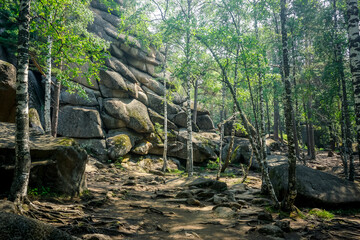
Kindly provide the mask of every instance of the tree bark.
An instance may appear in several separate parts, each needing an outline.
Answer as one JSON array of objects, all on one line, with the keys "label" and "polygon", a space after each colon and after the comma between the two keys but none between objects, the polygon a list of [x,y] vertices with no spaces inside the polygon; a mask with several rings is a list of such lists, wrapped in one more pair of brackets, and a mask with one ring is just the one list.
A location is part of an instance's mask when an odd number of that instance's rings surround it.
[{"label": "tree bark", "polygon": [[[350,59],[350,66],[352,77],[354,91],[356,122],[356,129],[357,135],[358,149],[360,150],[360,46],[359,23],[359,15],[358,4],[357,0],[347,0],[347,22],[348,26],[347,27],[349,43]],[[358,152],[360,157],[360,151]]]},{"label": "tree bark", "polygon": [[48,55],[46,60],[47,70],[45,81],[45,100],[44,107],[45,133],[47,134],[51,134],[51,82],[52,84],[51,77],[51,63],[52,57],[51,59],[52,47],[52,39],[49,35],[48,38]]},{"label": "tree bark", "polygon": [[310,96],[308,100],[307,107],[308,111],[308,128],[309,146],[309,155],[310,159],[316,159],[315,143],[314,136],[314,130],[312,122],[312,97]]},{"label": "tree bark", "polygon": [[197,121],[196,122],[197,118],[197,109],[198,99],[197,101],[198,97],[198,79],[196,79],[194,89],[194,104],[193,117],[193,121],[195,125]]},{"label": "tree bark", "polygon": [[54,101],[52,119],[52,134],[55,138],[57,136],[58,120],[59,117],[60,97],[61,84],[59,80],[57,78],[54,90]]},{"label": "tree bark", "polygon": [[18,23],[19,23],[18,44],[17,68],[16,87],[16,120],[15,153],[16,154],[14,176],[10,192],[9,199],[19,205],[23,202],[27,195],[27,190],[28,186],[31,163],[29,140],[29,111],[28,104],[29,100],[28,95],[28,86],[29,50],[29,40],[30,10],[30,0],[22,0],[20,3],[20,9]]},{"label": "tree bark", "polygon": [[274,131],[273,136],[274,134],[274,140],[277,141],[279,140],[279,120],[280,116],[279,111],[279,103],[276,96],[275,95],[275,90],[274,93],[274,101],[273,99],[274,107]]},{"label": "tree bark", "polygon": [[168,171],[167,150],[168,144],[168,128],[167,123],[168,119],[167,115],[167,91],[166,87],[167,81],[166,77],[166,73],[167,55],[168,47],[166,44],[165,51],[165,57],[162,70],[163,72],[164,90],[164,143],[163,162],[163,166],[162,171],[164,172]]},{"label": "tree bark", "polygon": [[193,156],[192,135],[192,128],[191,107],[191,94],[190,96],[191,89],[190,78],[189,80],[190,72],[190,47],[191,35],[189,27],[190,27],[191,2],[191,0],[187,0],[187,14],[186,19],[187,23],[186,30],[186,44],[185,48],[186,66],[186,70],[187,74],[186,75],[187,97],[187,134],[188,132],[187,141],[187,164],[186,168],[188,173],[188,175],[190,178],[193,174]]},{"label": "tree bark", "polygon": [[225,101],[225,83],[223,83],[222,92],[222,100],[221,113],[220,120],[221,124],[220,129],[220,148],[219,159],[219,163],[217,175],[217,180],[219,180],[220,179],[220,175],[222,171],[223,168],[222,163],[222,152],[223,148],[224,130],[224,124],[222,123],[224,119]]},{"label": "tree bark", "polygon": [[284,103],[284,111],[285,115],[286,127],[288,146],[288,157],[289,161],[288,174],[288,190],[285,198],[282,203],[282,208],[288,211],[293,209],[295,200],[297,194],[296,185],[296,163],[295,146],[293,132],[293,122],[294,124],[292,109],[292,90],[291,83],[289,77],[290,65],[289,67],[288,54],[287,34],[286,25],[286,0],[281,0],[281,15],[280,13],[281,21],[281,31],[283,51],[283,69],[285,90]]}]

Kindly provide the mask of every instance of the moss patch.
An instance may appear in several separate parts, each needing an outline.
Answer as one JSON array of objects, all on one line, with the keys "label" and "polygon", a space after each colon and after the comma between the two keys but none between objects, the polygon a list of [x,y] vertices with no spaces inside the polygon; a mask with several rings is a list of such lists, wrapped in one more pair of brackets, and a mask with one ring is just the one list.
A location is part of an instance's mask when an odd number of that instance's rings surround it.
[{"label": "moss patch", "polygon": [[59,145],[66,146],[73,146],[77,143],[76,142],[74,139],[70,138],[63,138],[59,140],[58,143]]}]

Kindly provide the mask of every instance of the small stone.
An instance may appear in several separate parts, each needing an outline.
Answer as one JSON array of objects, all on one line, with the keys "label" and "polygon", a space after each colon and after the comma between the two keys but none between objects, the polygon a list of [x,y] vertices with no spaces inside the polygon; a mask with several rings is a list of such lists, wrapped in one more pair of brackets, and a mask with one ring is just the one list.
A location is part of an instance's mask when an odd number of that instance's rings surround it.
[{"label": "small stone", "polygon": [[178,193],[175,197],[176,198],[192,198],[193,196],[192,192],[187,190],[183,191],[182,191]]},{"label": "small stone", "polygon": [[188,198],[187,201],[188,204],[194,206],[200,206],[201,204],[202,203],[198,200],[194,198]]},{"label": "small stone", "polygon": [[234,193],[239,194],[241,194],[247,191],[248,189],[248,188],[245,184],[241,183],[240,184],[236,184],[231,187],[231,190],[234,190]]},{"label": "small stone", "polygon": [[128,179],[131,180],[135,180],[135,176],[129,176]]},{"label": "small stone", "polygon": [[83,235],[82,238],[82,239],[87,240],[110,240],[112,239],[108,236],[103,234],[85,234],[87,235]]},{"label": "small stone", "polygon": [[136,186],[136,182],[131,180],[123,184],[123,186]]},{"label": "small stone", "polygon": [[215,205],[220,204],[225,202],[229,202],[229,200],[224,196],[214,195],[213,201]]},{"label": "small stone", "polygon": [[286,220],[280,220],[276,222],[275,225],[279,227],[279,228],[285,232],[290,232],[291,230],[290,225],[290,221]]},{"label": "small stone", "polygon": [[94,167],[95,165],[98,169],[102,169],[105,168],[105,165],[98,161],[97,160],[94,164]]},{"label": "small stone", "polygon": [[208,199],[214,197],[214,193],[212,192],[202,192],[196,195],[198,197],[196,198],[203,199]]},{"label": "small stone", "polygon": [[272,215],[270,213],[266,212],[260,212],[258,215],[258,220],[267,221],[271,222],[272,221],[273,221]]},{"label": "small stone", "polygon": [[326,166],[316,166],[316,169],[319,170],[325,170],[326,168]]},{"label": "small stone", "polygon": [[232,218],[236,216],[236,212],[234,212],[231,208],[225,207],[219,207],[214,210],[214,211],[219,217],[224,218]]},{"label": "small stone", "polygon": [[112,164],[109,164],[109,168],[115,168],[116,167],[114,163],[110,163]]},{"label": "small stone", "polygon": [[283,237],[284,235],[283,231],[277,226],[269,224],[268,225],[264,225],[259,227],[258,232],[264,235],[269,235],[275,237]]}]

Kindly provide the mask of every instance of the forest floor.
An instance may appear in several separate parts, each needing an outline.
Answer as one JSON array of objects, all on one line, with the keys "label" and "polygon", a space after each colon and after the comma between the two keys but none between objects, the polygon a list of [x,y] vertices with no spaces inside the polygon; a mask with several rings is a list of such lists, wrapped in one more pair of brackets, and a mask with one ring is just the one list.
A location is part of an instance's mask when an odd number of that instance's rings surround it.
[{"label": "forest floor", "polygon": [[[163,175],[158,171],[144,172],[138,164],[129,162],[124,169],[119,165],[104,165],[92,162],[87,167],[87,177],[88,191],[79,198],[70,199],[59,197],[48,197],[34,198],[33,203],[40,208],[33,216],[42,221],[47,222],[73,235],[83,239],[233,239],[360,239],[360,210],[347,211],[343,210],[332,212],[334,216],[328,219],[310,214],[310,209],[300,209],[301,213],[286,215],[271,208],[269,204],[270,200],[260,194],[261,181],[259,173],[251,171],[245,184],[239,184],[242,178],[240,168],[233,166],[229,168],[229,172],[222,177],[221,181],[226,182],[230,191],[234,192],[234,196],[218,193],[211,190],[191,187],[187,185],[200,176],[215,179],[216,172],[206,171],[202,168],[197,168],[200,172],[190,179],[179,173],[174,173]],[[338,168],[341,162],[337,155],[327,158],[327,152],[319,152],[316,161],[308,161],[308,166],[338,175],[342,170]],[[208,197],[212,199],[198,201],[190,197],[191,194]],[[220,211],[212,210],[215,206],[224,208]],[[269,157],[281,158],[281,155],[274,155]],[[235,203],[229,204],[231,197]],[[273,225],[281,226],[282,231]],[[360,169],[358,160],[356,170]],[[287,222],[292,230],[288,231]]]}]

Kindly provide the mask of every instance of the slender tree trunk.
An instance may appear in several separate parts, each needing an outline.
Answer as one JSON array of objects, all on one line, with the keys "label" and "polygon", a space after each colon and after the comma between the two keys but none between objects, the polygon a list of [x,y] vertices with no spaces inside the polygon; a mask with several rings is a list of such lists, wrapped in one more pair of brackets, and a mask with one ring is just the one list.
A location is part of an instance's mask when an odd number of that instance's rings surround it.
[{"label": "slender tree trunk", "polygon": [[279,103],[276,96],[275,95],[275,90],[274,92],[274,101],[273,99],[274,103],[274,140],[277,141],[279,140],[279,120],[280,116],[279,111]]},{"label": "slender tree trunk", "polygon": [[279,125],[280,135],[280,139],[281,143],[284,143],[283,134],[283,122],[281,117],[279,114]]},{"label": "slender tree trunk", "polygon": [[[297,122],[298,106],[297,96],[296,79],[296,67],[295,48],[295,41],[293,38],[292,45],[292,49],[291,47],[292,55],[292,59],[293,63],[292,74],[294,89],[295,108],[293,112],[293,116],[294,124],[293,122],[294,128],[294,139],[295,145],[296,155],[299,159],[300,155],[300,153],[298,137],[299,135],[297,130],[298,126]],[[293,36],[293,31],[292,34]]]},{"label": "slender tree trunk", "polygon": [[[338,30],[337,11],[336,0],[333,0],[333,6],[334,26],[335,36],[334,36],[336,44],[335,43],[334,50],[335,60],[338,74],[337,75],[339,79],[339,88],[342,89],[342,114],[344,121],[342,121],[345,138],[343,139],[344,143],[344,154],[349,156],[350,171],[349,172],[349,180],[354,182],[354,160],[352,148],[352,137],[350,117],[347,96],[347,90],[344,72],[343,57],[341,52],[341,48],[338,42]],[[347,162],[345,157],[344,171],[346,168],[345,176],[347,176]],[[340,95],[341,98],[341,92]]]},{"label": "slender tree trunk", "polygon": [[[359,15],[358,17],[359,12],[357,4],[358,4],[356,0],[347,0],[347,12],[348,32],[350,55],[350,67],[352,75],[353,85],[354,91],[356,123],[358,150],[359,158],[360,162],[360,49],[359,20]],[[353,158],[354,157],[350,156],[350,165],[349,180],[353,181],[355,177],[354,175]],[[348,146],[351,148],[353,146]]]},{"label": "slender tree trunk", "polygon": [[222,100],[221,113],[220,120],[221,124],[220,129],[220,145],[219,162],[217,176],[217,180],[221,179],[220,178],[220,174],[221,174],[223,168],[222,163],[222,154],[223,148],[224,130],[224,124],[222,123],[224,119],[225,101],[225,83],[223,83],[222,92]]},{"label": "slender tree trunk", "polygon": [[267,123],[268,133],[270,137],[271,131],[271,127],[270,116],[269,105],[268,101],[266,101],[266,105],[267,117]]},{"label": "slender tree trunk", "polygon": [[305,115],[306,125],[306,139],[307,151],[307,155],[309,156],[311,155],[310,148],[310,136],[309,132],[310,132],[309,128],[308,111],[307,107],[306,106],[305,99],[303,99],[303,106],[304,110],[306,117]]},{"label": "slender tree trunk", "polygon": [[290,70],[288,58],[287,30],[286,29],[286,0],[281,0],[281,26],[283,53],[283,67],[285,91],[284,104],[284,110],[286,123],[286,127],[288,146],[288,157],[289,161],[288,174],[288,190],[286,196],[283,201],[282,204],[283,209],[288,210],[292,210],[294,206],[295,199],[297,194],[296,185],[296,163],[295,146],[293,132],[294,127],[293,126],[294,121],[292,111],[292,90],[291,83],[289,77],[289,72]]},{"label": "slender tree trunk", "polygon": [[164,143],[163,162],[163,166],[162,171],[164,172],[168,171],[167,149],[168,147],[168,128],[167,123],[168,119],[167,108],[167,90],[166,86],[167,82],[166,76],[166,72],[167,56],[168,47],[166,44],[165,51],[165,57],[163,65],[163,70],[162,68],[163,73],[164,89]]},{"label": "slender tree trunk", "polygon": [[190,78],[189,80],[190,72],[190,47],[191,35],[189,27],[190,27],[191,2],[191,0],[187,0],[187,13],[186,20],[187,22],[186,37],[185,55],[186,59],[186,69],[187,73],[186,75],[187,97],[187,134],[188,132],[187,141],[187,164],[186,168],[188,173],[188,175],[190,178],[193,174],[193,156],[192,135],[192,128],[191,107],[191,94],[190,96],[191,89]]},{"label": "slender tree trunk", "polygon": [[[229,146],[224,164],[222,167],[221,172],[225,172],[226,169],[230,163],[232,153],[233,145],[234,147],[236,129],[235,128],[236,116],[234,115],[233,124],[231,126],[231,136]],[[238,66],[239,62],[238,60],[240,51],[240,47],[241,46],[237,45],[236,59],[235,63],[234,72],[234,82],[233,87],[235,96],[236,98],[237,92],[238,72]],[[236,111],[236,107],[234,103],[233,108],[233,115]],[[222,104],[225,105],[225,102]],[[225,89],[225,84],[224,87]]]},{"label": "slender tree trunk", "polygon": [[45,80],[45,103],[44,109],[45,129],[45,133],[47,134],[51,134],[51,82],[52,84],[51,77],[51,63],[52,57],[51,59],[52,47],[52,39],[49,35],[48,38],[48,55],[46,61],[47,68],[47,72]]},{"label": "slender tree trunk", "polygon": [[193,120],[194,124],[198,123],[197,122],[197,109],[198,99],[197,101],[198,97],[198,80],[197,78],[195,82],[194,97],[194,105]]},{"label": "slender tree trunk", "polygon": [[360,49],[359,20],[359,16],[358,4],[357,0],[347,0],[347,21],[348,27],[347,25],[349,43],[350,59],[350,67],[352,75],[353,85],[354,91],[356,122],[356,127],[358,147],[358,152],[360,157]]},{"label": "slender tree trunk", "polygon": [[[52,118],[52,134],[55,138],[57,136],[58,120],[59,116],[60,100],[61,83],[59,79],[56,79],[56,82],[54,90],[54,102]],[[62,61],[60,61],[60,71],[62,71]]]},{"label": "slender tree trunk", "polygon": [[310,96],[307,104],[308,112],[308,122],[309,128],[308,126],[309,146],[309,153],[310,159],[316,159],[315,143],[314,136],[314,130],[312,122],[312,97]]},{"label": "slender tree trunk", "polygon": [[19,24],[18,43],[17,42],[18,48],[17,50],[18,54],[16,85],[16,120],[15,151],[16,157],[15,162],[14,177],[10,191],[9,200],[14,201],[18,207],[23,202],[27,195],[27,191],[31,164],[31,160],[29,142],[29,118],[28,114],[29,110],[28,105],[29,100],[28,95],[28,86],[29,50],[29,38],[30,10],[30,0],[20,0]]}]

